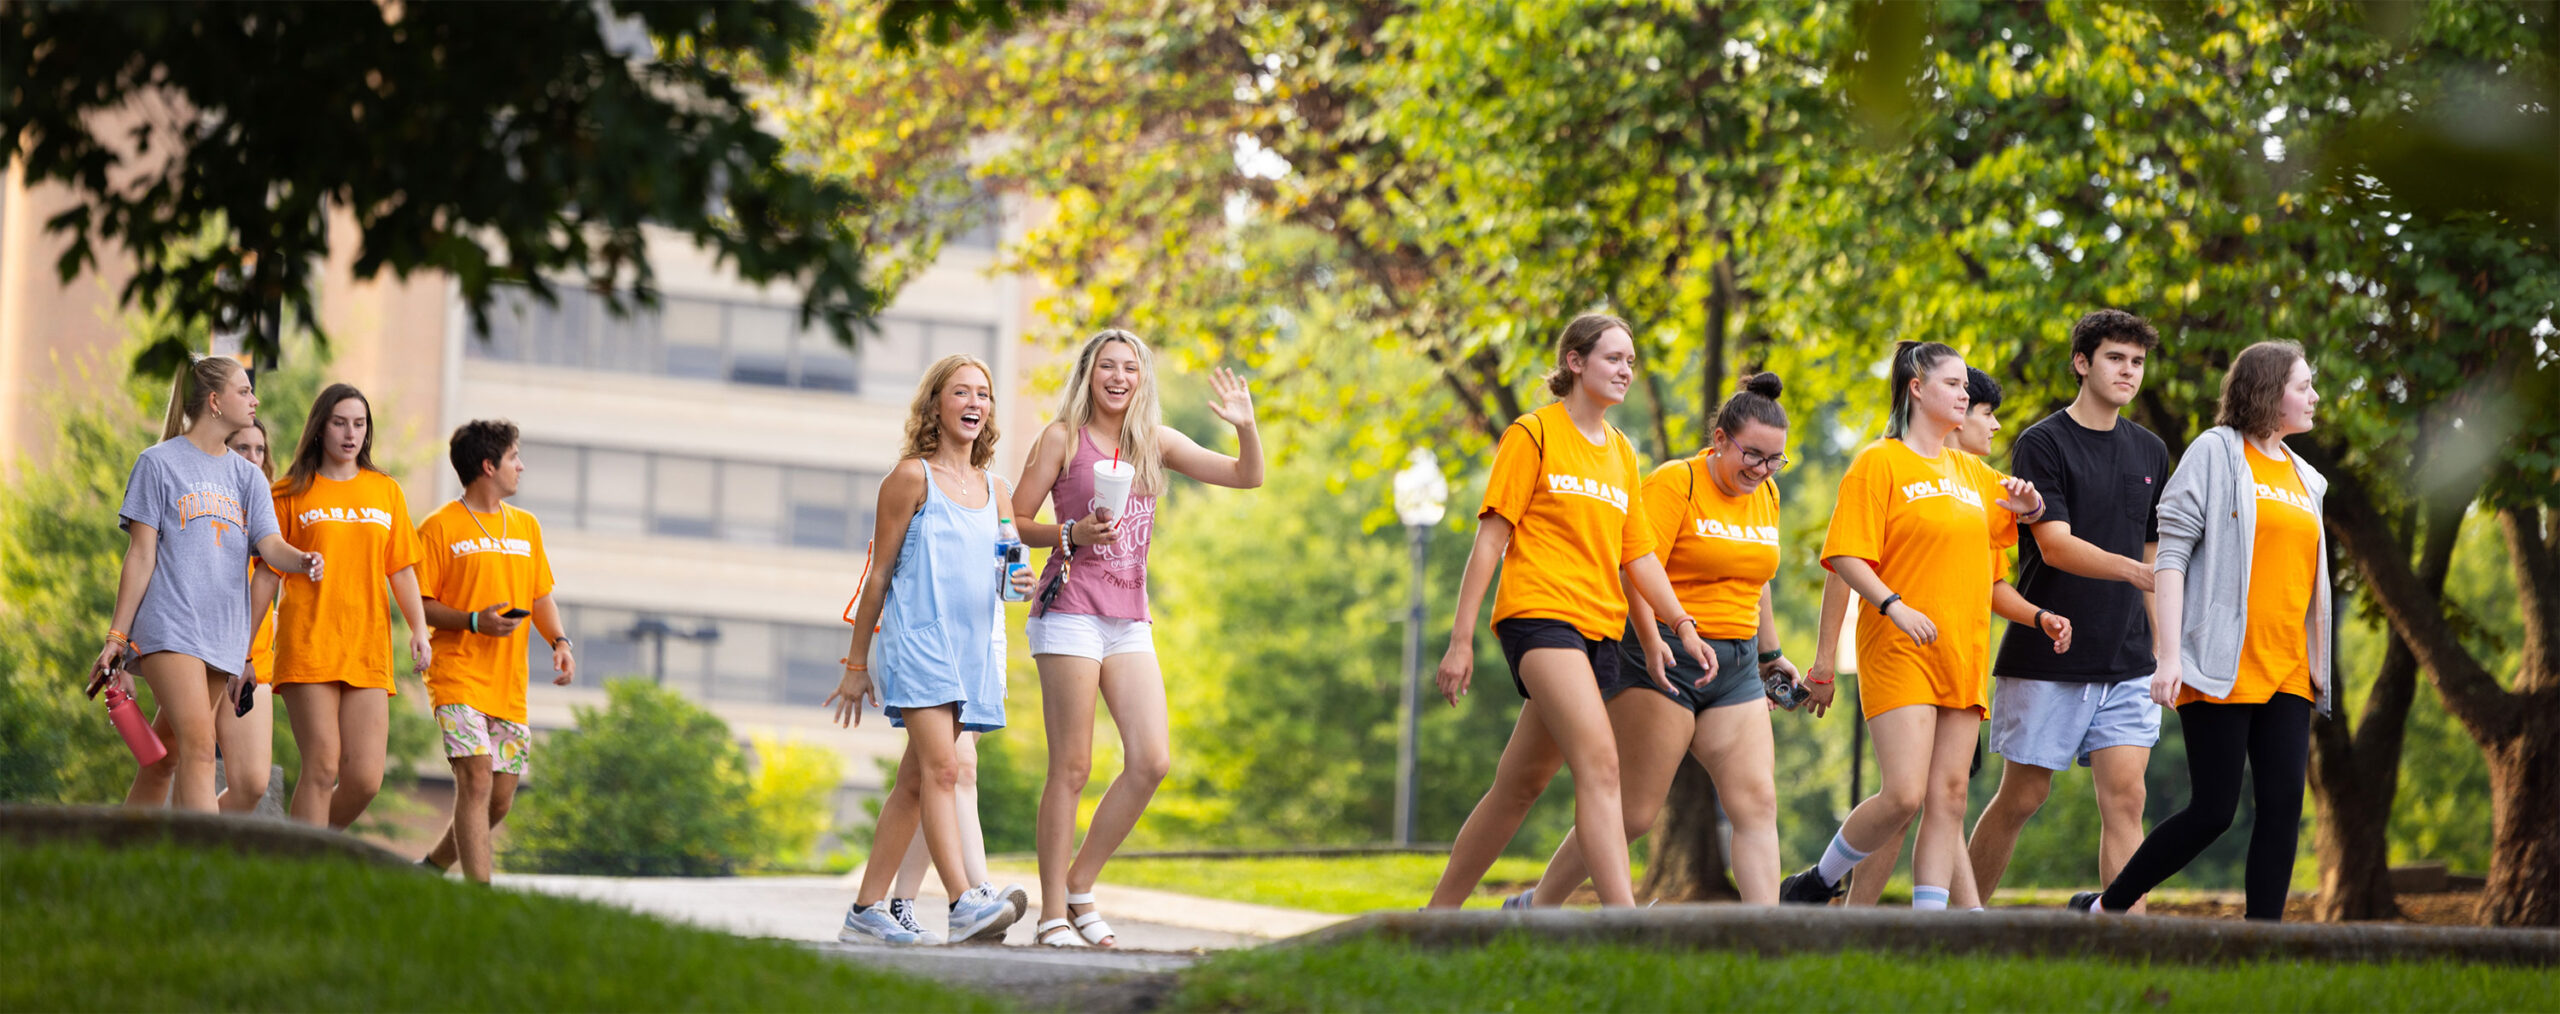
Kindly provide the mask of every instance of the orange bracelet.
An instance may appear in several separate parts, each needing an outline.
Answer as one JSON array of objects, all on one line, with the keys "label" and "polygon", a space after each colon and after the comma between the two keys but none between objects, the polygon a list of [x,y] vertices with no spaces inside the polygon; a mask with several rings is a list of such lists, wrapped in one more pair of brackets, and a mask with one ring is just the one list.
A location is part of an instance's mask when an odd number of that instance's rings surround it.
[{"label": "orange bracelet", "polygon": [[850,661],[849,657],[840,657],[839,662],[845,668],[857,671],[863,671],[867,672],[867,664],[854,663]]}]

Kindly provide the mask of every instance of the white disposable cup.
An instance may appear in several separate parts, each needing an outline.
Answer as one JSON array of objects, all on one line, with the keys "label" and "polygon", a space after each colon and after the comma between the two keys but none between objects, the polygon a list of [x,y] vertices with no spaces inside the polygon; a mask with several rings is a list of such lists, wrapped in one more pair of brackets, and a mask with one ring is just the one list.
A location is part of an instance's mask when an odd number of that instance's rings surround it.
[{"label": "white disposable cup", "polygon": [[1092,464],[1092,476],[1094,492],[1090,506],[1097,509],[1108,510],[1112,518],[1118,519],[1125,510],[1135,476],[1135,466],[1127,461],[1101,460]]}]

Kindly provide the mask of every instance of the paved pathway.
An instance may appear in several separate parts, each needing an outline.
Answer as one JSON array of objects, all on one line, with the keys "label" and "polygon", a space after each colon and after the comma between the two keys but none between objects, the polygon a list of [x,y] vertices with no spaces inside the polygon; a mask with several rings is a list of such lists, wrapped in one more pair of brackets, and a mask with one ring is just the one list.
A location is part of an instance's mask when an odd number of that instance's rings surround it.
[{"label": "paved pathway", "polygon": [[[1119,949],[1049,948],[1032,943],[1039,902],[1037,883],[1029,883],[1032,911],[1008,932],[1004,945],[896,948],[838,943],[835,936],[857,883],[853,877],[635,878],[500,874],[496,882],[511,888],[584,898],[736,935],[796,940],[831,955],[958,985],[1010,995],[1036,1006],[1095,1010],[1146,1009],[1171,986],[1170,975],[1218,950],[1252,946],[1332,925],[1347,918],[1131,888],[1097,887],[1097,899],[1119,936]],[[947,900],[937,884],[918,899],[929,927]]]}]

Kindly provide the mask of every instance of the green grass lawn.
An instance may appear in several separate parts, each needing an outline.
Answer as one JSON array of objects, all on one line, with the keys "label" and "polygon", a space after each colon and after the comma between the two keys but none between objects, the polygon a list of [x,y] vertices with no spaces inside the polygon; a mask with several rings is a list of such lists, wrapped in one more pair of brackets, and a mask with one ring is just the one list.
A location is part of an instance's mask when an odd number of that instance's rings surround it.
[{"label": "green grass lawn", "polygon": [[2551,977],[2547,970],[2447,964],[2377,966],[2273,963],[2213,967],[2147,966],[2091,961],[1909,956],[1857,953],[1771,958],[1732,953],[1613,947],[1562,948],[1515,936],[1477,950],[1429,950],[1373,939],[1320,949],[1265,949],[1224,954],[1188,972],[1169,1009],[1229,1011],[1722,1011],[1726,1010],[1947,1011],[1955,1010],[2226,1011],[2327,1010],[2494,1011],[2552,1009]]},{"label": "green grass lawn", "polygon": [[788,943],[745,939],[679,926],[592,903],[489,888],[337,860],[289,861],[169,848],[111,851],[74,845],[0,851],[0,1010],[1000,1010],[994,999],[856,966]]},{"label": "green grass lawn", "polygon": [[[1103,870],[1104,883],[1325,913],[1356,914],[1382,910],[1411,910],[1423,905],[1447,861],[1438,855],[1381,854],[1319,858],[1161,859],[1153,858],[1116,858]],[[1533,883],[1543,868],[1543,860],[1504,856],[1496,862],[1486,879],[1488,884]],[[996,867],[1018,877],[1036,877],[1036,866],[1025,862],[998,862]],[[1466,907],[1494,907],[1501,896],[1481,888]]]}]

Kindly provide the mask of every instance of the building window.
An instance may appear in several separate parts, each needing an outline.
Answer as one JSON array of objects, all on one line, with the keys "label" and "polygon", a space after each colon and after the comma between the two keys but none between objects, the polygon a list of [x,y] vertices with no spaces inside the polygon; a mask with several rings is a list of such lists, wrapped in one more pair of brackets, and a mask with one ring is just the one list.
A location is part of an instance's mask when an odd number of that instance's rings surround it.
[{"label": "building window", "polygon": [[880,477],[868,473],[527,441],[521,445],[528,476],[517,502],[540,515],[549,529],[714,540],[757,545],[782,545],[842,551],[858,548],[869,536]]},{"label": "building window", "polygon": [[574,285],[555,286],[556,305],[545,305],[523,286],[501,286],[485,331],[475,331],[465,343],[470,358],[600,371],[648,374],[749,385],[871,395],[893,400],[906,398],[929,363],[943,355],[963,352],[993,361],[996,328],[983,323],[896,316],[879,318],[876,331],[862,337],[859,350],[848,349],[822,326],[801,327],[798,307],[667,295],[655,311],[633,307],[623,316],[612,312],[601,295]]},{"label": "building window", "polygon": [[[563,604],[559,609],[564,631],[575,640],[584,682],[597,685],[609,680],[631,678],[657,681],[697,701],[820,706],[839,683],[848,629],[842,624],[787,623]],[[642,620],[654,620],[679,633],[717,632],[709,642],[674,636],[666,638],[663,678],[658,670],[659,648],[656,638],[638,634]],[[550,673],[550,650],[540,637],[528,638],[528,666],[537,686],[549,685],[543,675]]]}]

